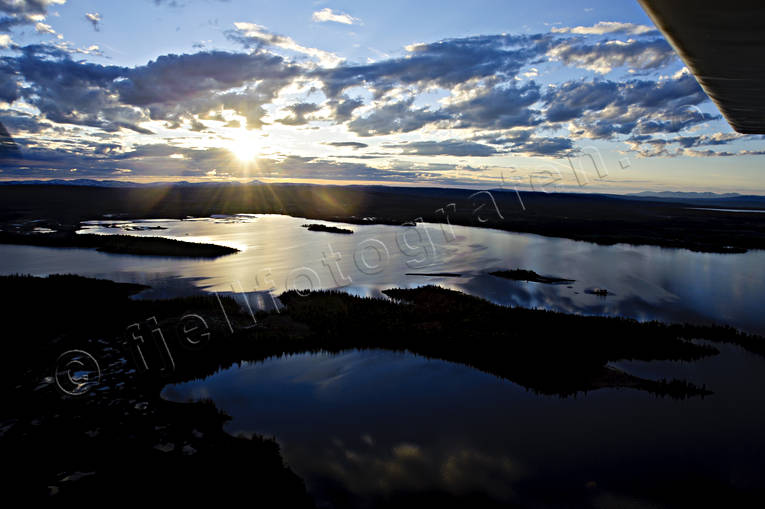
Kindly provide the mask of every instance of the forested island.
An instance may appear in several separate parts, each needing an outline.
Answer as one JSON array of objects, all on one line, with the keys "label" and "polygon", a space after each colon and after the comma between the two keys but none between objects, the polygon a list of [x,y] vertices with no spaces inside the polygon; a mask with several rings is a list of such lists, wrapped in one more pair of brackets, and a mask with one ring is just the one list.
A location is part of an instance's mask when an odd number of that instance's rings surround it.
[{"label": "forested island", "polygon": [[[208,217],[214,214],[265,213],[283,214],[310,219],[362,224],[411,225],[415,221],[494,228],[510,231],[581,240],[607,245],[622,243],[680,248],[704,252],[738,253],[753,249],[765,249],[765,214],[753,213],[722,214],[713,210],[700,210],[695,202],[577,193],[518,192],[500,189],[480,191],[464,189],[378,186],[336,186],[250,183],[252,184],[164,185],[148,187],[113,187],[50,185],[0,185],[0,227],[27,220],[46,219],[75,227],[82,221],[111,217],[138,219]],[[742,197],[738,199],[702,201],[706,206],[762,207],[762,202]]]},{"label": "forested island", "polygon": [[4,232],[0,231],[0,244],[28,245],[32,246],[66,248],[86,248],[108,253],[153,256],[178,257],[213,258],[238,252],[238,249],[222,245],[190,242],[160,237],[128,235],[104,235],[68,232],[38,233],[26,233]]},{"label": "forested island", "polygon": [[505,270],[490,272],[490,274],[499,277],[512,280],[543,283],[548,284],[562,284],[575,282],[575,280],[557,277],[545,276],[540,275],[533,271],[522,269],[515,269],[511,270]]},{"label": "forested island", "polygon": [[309,231],[318,232],[323,232],[341,234],[354,234],[353,230],[340,228],[321,224],[305,224],[301,226],[305,228]]}]

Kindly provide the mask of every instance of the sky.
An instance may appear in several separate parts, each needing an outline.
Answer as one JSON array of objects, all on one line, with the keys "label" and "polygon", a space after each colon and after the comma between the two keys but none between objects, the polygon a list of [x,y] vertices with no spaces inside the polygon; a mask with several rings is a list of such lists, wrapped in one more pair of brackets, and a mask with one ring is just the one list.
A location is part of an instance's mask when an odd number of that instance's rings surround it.
[{"label": "sky", "polygon": [[87,178],[136,181],[247,181],[440,186],[586,192],[703,191],[765,194],[765,136],[735,134],[636,1],[507,0],[346,2],[340,1],[138,0],[117,3],[92,0],[0,0],[0,121],[6,132],[0,159],[0,180]]}]

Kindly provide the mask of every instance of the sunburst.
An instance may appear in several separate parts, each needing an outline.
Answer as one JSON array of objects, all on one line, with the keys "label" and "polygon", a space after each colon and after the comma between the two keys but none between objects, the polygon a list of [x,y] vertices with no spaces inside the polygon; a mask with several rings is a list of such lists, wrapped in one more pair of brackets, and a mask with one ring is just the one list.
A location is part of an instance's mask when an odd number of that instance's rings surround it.
[{"label": "sunburst", "polygon": [[231,141],[226,148],[238,159],[242,162],[250,162],[257,158],[260,153],[260,149],[256,135],[243,129],[242,131],[233,136]]}]

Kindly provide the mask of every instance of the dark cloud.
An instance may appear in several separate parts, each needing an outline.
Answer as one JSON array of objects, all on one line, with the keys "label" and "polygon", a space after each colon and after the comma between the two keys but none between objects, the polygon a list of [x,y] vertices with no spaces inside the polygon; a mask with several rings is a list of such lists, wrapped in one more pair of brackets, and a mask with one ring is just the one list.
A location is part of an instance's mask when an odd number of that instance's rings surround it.
[{"label": "dark cloud", "polygon": [[325,94],[331,98],[337,97],[345,90],[354,86],[365,85],[377,90],[378,96],[395,87],[414,85],[421,87],[435,85],[448,89],[471,80],[513,78],[523,66],[540,57],[547,48],[549,37],[542,35],[525,36],[497,35],[450,39],[429,44],[413,45],[405,57],[390,59],[366,65],[346,66],[315,71],[315,75],[323,82]]},{"label": "dark cloud", "polygon": [[[184,118],[218,108],[234,108],[248,119],[248,127],[259,127],[265,114],[262,105],[270,102],[299,72],[281,57],[268,54],[241,54],[216,51],[179,55],[165,55],[143,66],[130,68],[73,61],[66,52],[44,45],[23,47],[21,56],[3,58],[0,62],[0,82],[5,85],[0,93],[0,98],[10,103],[21,96],[38,108],[45,117],[55,122],[90,126],[112,131],[124,127],[140,132],[148,132],[137,125],[148,120],[166,120],[176,125]],[[22,88],[18,86],[19,77],[29,85]],[[231,89],[243,88],[238,92],[227,92]],[[244,86],[255,80],[257,85]]]},{"label": "dark cloud", "polygon": [[[203,177],[213,170],[225,171],[229,168],[240,168],[237,159],[231,152],[223,148],[195,149],[179,147],[166,144],[139,145],[129,150],[117,143],[69,143],[65,148],[58,147],[54,149],[38,146],[33,139],[16,138],[22,152],[16,164],[9,164],[2,174],[6,176],[34,177],[45,176],[73,176],[69,173],[76,173],[76,177],[120,174],[138,176],[153,176],[160,177],[181,175]],[[170,157],[177,155],[182,158]]]},{"label": "dark cloud", "polygon": [[514,127],[535,125],[539,123],[537,116],[538,112],[530,107],[542,98],[538,86],[534,81],[520,87],[514,85],[490,88],[482,90],[473,97],[453,104],[446,108],[454,122],[454,127],[463,128],[506,129]]},{"label": "dark cloud", "polygon": [[177,123],[181,118],[206,112],[212,109],[233,109],[247,118],[249,128],[261,127],[265,111],[262,106],[271,102],[282,88],[289,84],[298,74],[298,69],[278,56],[265,53],[244,54],[213,51],[179,55],[166,55],[144,66],[132,69],[115,86],[121,100],[128,105],[148,108],[151,119],[166,120]]},{"label": "dark cloud", "polygon": [[262,158],[244,167],[229,150],[221,148],[196,149],[160,144],[140,145],[126,151],[119,143],[89,144],[74,144],[66,149],[51,149],[34,146],[33,140],[23,139],[22,153],[4,158],[3,177],[86,177],[109,176],[156,177],[179,176],[199,178],[227,176],[251,178],[288,178],[333,180],[420,181],[429,179],[437,182],[442,170],[453,170],[454,166],[434,165],[417,166],[410,163],[400,163],[391,168],[376,168],[359,162],[345,162],[320,158],[289,155],[282,158]]},{"label": "dark cloud", "polygon": [[450,115],[446,112],[431,110],[427,108],[413,109],[412,104],[415,99],[411,98],[398,102],[387,104],[376,109],[369,115],[365,117],[359,117],[348,123],[348,129],[360,136],[365,137],[395,133],[404,133],[414,131],[428,124],[449,119]]},{"label": "dark cloud", "polygon": [[544,96],[544,101],[547,106],[546,113],[547,121],[556,122],[566,121],[581,117],[587,111],[601,111],[611,104],[619,94],[620,86],[617,82],[609,81],[586,81],[582,80],[563,83],[550,88]]},{"label": "dark cloud", "polygon": [[19,77],[17,69],[14,65],[0,59],[0,101],[11,103],[20,97]]},{"label": "dark cloud", "polygon": [[[553,34],[477,36],[410,46],[404,56],[363,65],[339,64],[333,54],[301,46],[289,37],[276,35],[257,25],[241,23],[226,35],[250,48],[251,52],[201,51],[193,54],[165,55],[135,68],[75,61],[69,51],[49,45],[12,46],[8,56],[0,57],[0,101],[8,103],[21,99],[40,110],[38,117],[7,109],[0,111],[0,119],[16,140],[26,158],[18,164],[40,172],[77,170],[77,175],[130,171],[135,175],[238,175],[243,165],[226,149],[186,149],[162,143],[125,149],[114,133],[123,128],[150,135],[141,125],[149,120],[163,121],[168,128],[211,129],[209,121],[224,122],[227,127],[241,127],[240,120],[227,120],[223,110],[232,110],[245,118],[247,128],[261,128],[280,91],[291,84],[318,84],[308,95],[314,102],[301,98],[281,109],[289,114],[275,121],[290,126],[306,125],[318,111],[329,111],[329,119],[361,137],[413,132],[423,128],[461,129],[470,140],[450,139],[443,141],[419,141],[385,145],[405,155],[472,157],[489,157],[500,153],[559,158],[577,151],[574,142],[579,138],[621,140],[646,155],[705,155],[704,148],[728,144],[728,138],[689,134],[689,129],[719,117],[698,109],[708,99],[691,75],[680,73],[671,78],[615,80],[577,79],[545,88],[522,77],[532,64],[541,67],[551,60],[601,73],[624,67],[645,71],[656,70],[676,61],[668,44],[641,26],[613,23],[571,29]],[[265,176],[349,180],[436,180],[452,166],[393,164],[381,170],[361,163],[288,155],[261,160],[251,166]],[[26,11],[5,11],[8,16],[0,19],[0,27],[26,22],[24,16],[52,2],[24,2]],[[317,58],[321,65],[302,63],[274,54],[276,47]],[[63,142],[53,151],[37,133],[61,129]],[[428,108],[415,101],[434,88],[447,95]],[[337,148],[368,148],[365,142],[347,141],[326,143]],[[365,87],[373,96],[372,102],[354,96],[354,87]],[[619,41],[603,39],[614,33],[629,34],[635,40]],[[379,157],[390,154],[364,153],[355,159]],[[676,134],[673,141],[661,140],[665,134]],[[99,128],[96,132],[71,125]]]},{"label": "dark cloud", "polygon": [[571,81],[549,88],[542,99],[546,107],[545,118],[548,122],[557,123],[571,121],[576,127],[574,134],[580,137],[607,139],[617,135],[645,132],[675,132],[718,117],[703,113],[694,106],[709,100],[694,78],[686,73],[676,77],[656,81],[646,80],[631,80],[620,82],[605,80],[585,80]]},{"label": "dark cloud", "polygon": [[696,125],[711,121],[720,119],[722,115],[714,115],[709,113],[701,112],[698,108],[689,106],[685,107],[681,105],[666,112],[663,116],[649,119],[643,122],[640,127],[640,132],[645,133],[676,133]]},{"label": "dark cloud", "polygon": [[284,108],[292,113],[287,117],[277,120],[277,122],[287,125],[296,126],[307,124],[309,119],[306,119],[306,115],[318,111],[321,107],[314,103],[296,103]]},{"label": "dark cloud", "polygon": [[625,141],[632,151],[636,152],[639,157],[672,157],[683,156],[706,157],[741,155],[763,155],[765,151],[751,150],[743,150],[735,152],[708,149],[698,150],[698,147],[723,146],[734,142],[762,140],[764,136],[740,135],[736,133],[716,133],[710,135],[706,134],[691,136],[677,136],[670,138],[660,138],[647,134],[643,134],[632,136]]},{"label": "dark cloud", "polygon": [[553,137],[531,137],[531,138],[513,143],[509,148],[509,152],[519,153],[532,156],[555,156],[559,157],[567,155],[573,150],[573,143],[569,138]]},{"label": "dark cloud", "polygon": [[628,67],[633,70],[639,70],[656,69],[664,66],[677,59],[673,49],[663,38],[648,40],[631,40],[627,42],[612,40],[592,42],[583,38],[575,38],[556,42],[548,53],[551,57],[568,65],[579,67],[605,74],[616,68],[623,67]]},{"label": "dark cloud", "polygon": [[43,116],[54,122],[85,125],[102,128],[106,130],[116,130],[121,126],[130,127],[145,119],[141,112],[121,104],[113,98],[111,89],[115,79],[125,75],[126,68],[73,61],[66,52],[48,46],[36,45],[23,48],[21,57],[3,57],[1,66],[12,71],[12,76],[23,78],[27,86],[18,88],[18,94],[40,110]]},{"label": "dark cloud", "polygon": [[386,145],[386,148],[395,148],[400,149],[402,155],[421,155],[425,156],[446,155],[465,157],[471,156],[482,157],[490,156],[498,153],[497,149],[491,146],[475,142],[451,139],[444,141],[428,141],[393,144]]},{"label": "dark cloud", "polygon": [[363,105],[364,103],[361,99],[355,98],[355,99],[344,95],[339,98],[329,99],[328,104],[332,112],[332,116],[336,122],[343,123],[351,119],[353,111]]},{"label": "dark cloud", "polygon": [[8,32],[14,27],[24,25],[33,24],[39,21],[39,16],[45,16],[50,5],[63,4],[64,0],[0,0],[0,13],[4,13],[8,15],[0,17],[0,32]]},{"label": "dark cloud", "polygon": [[5,127],[1,121],[0,124],[0,160],[7,158],[19,156],[18,155],[20,152],[16,143],[13,139],[10,134]]},{"label": "dark cloud", "polygon": [[758,156],[765,155],[765,150],[743,150],[735,152],[725,151],[716,151],[709,149],[707,150],[685,150],[682,155],[693,157],[720,157],[743,156]]},{"label": "dark cloud", "polygon": [[429,124],[436,124],[454,128],[504,129],[521,126],[530,126],[540,124],[539,112],[530,107],[541,98],[539,87],[533,81],[523,86],[503,86],[479,88],[477,92],[465,99],[436,110],[425,108],[413,108],[414,97],[376,107],[368,116],[354,118],[348,125],[348,129],[361,136],[368,136],[410,132],[421,128]]},{"label": "dark cloud", "polygon": [[10,16],[4,16],[0,18],[0,33],[5,32],[9,32],[13,27],[17,26],[31,23],[31,21],[25,18]]},{"label": "dark cloud", "polygon": [[574,146],[572,140],[568,138],[558,137],[543,137],[534,135],[534,128],[527,128],[525,129],[507,131],[501,136],[489,134],[477,137],[491,145],[502,145],[505,152],[521,154],[531,156],[548,156],[559,157],[570,155],[574,150]]},{"label": "dark cloud", "polygon": [[[499,129],[539,125],[543,116],[534,106],[542,96],[538,85],[532,82],[517,86],[513,81],[521,67],[566,44],[583,50],[578,38],[547,35],[524,36],[477,36],[412,46],[406,56],[362,66],[345,65],[332,69],[308,71],[264,50],[248,54],[215,51],[163,56],[140,67],[126,68],[73,61],[67,53],[48,46],[26,46],[19,57],[5,57],[0,65],[1,97],[8,103],[22,96],[40,109],[44,116],[55,122],[90,126],[112,131],[124,127],[139,131],[139,123],[149,120],[166,120],[169,127],[179,127],[187,122],[200,127],[192,117],[206,115],[211,110],[233,109],[247,118],[248,128],[262,127],[266,109],[281,89],[297,78],[320,78],[333,119],[361,136],[410,132],[430,124],[456,128]],[[558,88],[559,101],[554,90],[547,93],[547,120],[553,122],[581,117],[582,111],[602,111],[604,107],[618,105],[613,96],[619,95],[622,109],[628,103],[682,104],[671,97],[674,93],[694,104],[706,98],[691,77],[676,83],[630,82],[629,86],[612,82],[568,83]],[[473,92],[438,109],[413,107],[414,98],[382,103],[365,116],[353,118],[354,111],[365,103],[342,94],[343,89],[362,85],[370,87],[379,95],[401,85],[436,86]],[[633,130],[624,117],[621,124],[609,120],[602,126],[590,121],[584,130],[598,138]],[[300,102],[287,108],[293,113],[279,122],[291,125],[305,125],[307,114],[317,111],[321,105]],[[586,48],[614,47],[633,56],[651,50],[652,41],[639,41],[643,47],[629,43],[609,45],[602,41]],[[256,25],[242,24],[244,28],[235,32],[250,39],[264,30]],[[671,123],[681,129],[700,121],[691,114],[686,121]],[[657,118],[644,129],[660,130],[670,128]],[[19,88],[19,78],[30,86]],[[268,42],[282,44],[287,38]]]},{"label": "dark cloud", "polygon": [[123,101],[129,104],[140,106],[167,103],[180,103],[197,98],[203,94],[239,87],[251,80],[284,80],[295,76],[296,70],[285,62],[282,57],[264,53],[248,54],[213,51],[179,55],[172,54],[162,56],[146,65],[125,71],[124,80],[118,83],[117,88]]},{"label": "dark cloud", "polygon": [[22,131],[30,133],[38,133],[44,128],[48,128],[52,126],[52,124],[40,120],[34,116],[21,112],[10,110],[0,110],[0,121],[12,132],[17,132]]},{"label": "dark cloud", "polygon": [[368,146],[367,144],[359,142],[329,142],[324,144],[327,145],[337,147],[347,147],[355,149],[367,148]]},{"label": "dark cloud", "polygon": [[63,4],[64,0],[0,0],[0,12],[4,12],[8,14],[19,15],[25,15],[46,14],[49,6],[59,4]]},{"label": "dark cloud", "polygon": [[671,47],[663,38],[624,41],[610,40],[593,42],[587,37],[554,36],[547,34],[531,35],[503,35],[467,37],[411,46],[406,56],[363,65],[349,65],[319,70],[314,73],[323,82],[325,94],[331,98],[338,97],[345,89],[362,85],[372,88],[378,97],[396,86],[415,86],[421,89],[430,86],[437,86],[447,89],[476,80],[487,80],[492,83],[510,80],[517,76],[525,66],[552,58],[567,64],[601,72],[609,72],[614,68],[628,66],[632,69],[658,69],[677,59]]}]

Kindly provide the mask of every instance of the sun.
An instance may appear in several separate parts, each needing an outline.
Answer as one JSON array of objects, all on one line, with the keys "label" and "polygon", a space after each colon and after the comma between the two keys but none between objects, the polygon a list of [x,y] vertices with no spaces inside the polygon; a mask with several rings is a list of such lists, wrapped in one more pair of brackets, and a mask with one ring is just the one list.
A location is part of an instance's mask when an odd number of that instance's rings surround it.
[{"label": "sun", "polygon": [[234,136],[227,148],[238,159],[242,162],[249,162],[254,160],[258,156],[260,152],[256,137],[250,133],[244,132]]},{"label": "sun", "polygon": [[236,158],[243,162],[248,162],[254,160],[258,154],[257,148],[251,143],[244,141],[235,144],[230,147],[231,152],[235,155]]}]

